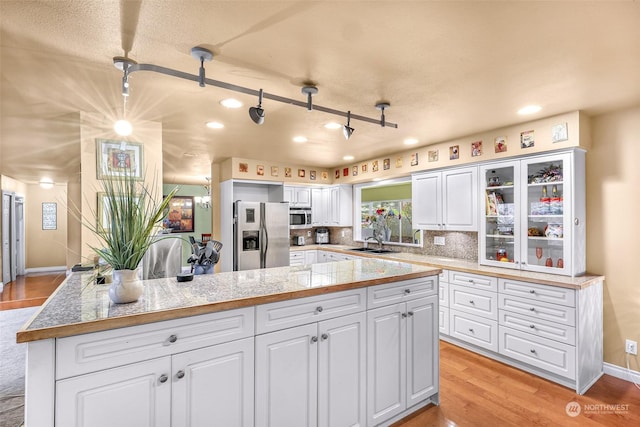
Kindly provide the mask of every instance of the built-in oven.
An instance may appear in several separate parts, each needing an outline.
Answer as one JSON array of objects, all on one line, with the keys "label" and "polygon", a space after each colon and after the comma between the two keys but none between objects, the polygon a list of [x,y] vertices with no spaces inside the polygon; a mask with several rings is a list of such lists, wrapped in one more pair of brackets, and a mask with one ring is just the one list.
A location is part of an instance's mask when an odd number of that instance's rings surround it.
[{"label": "built-in oven", "polygon": [[290,225],[290,229],[299,229],[312,228],[311,217],[311,209],[310,208],[306,209],[290,209],[290,218],[289,223]]}]

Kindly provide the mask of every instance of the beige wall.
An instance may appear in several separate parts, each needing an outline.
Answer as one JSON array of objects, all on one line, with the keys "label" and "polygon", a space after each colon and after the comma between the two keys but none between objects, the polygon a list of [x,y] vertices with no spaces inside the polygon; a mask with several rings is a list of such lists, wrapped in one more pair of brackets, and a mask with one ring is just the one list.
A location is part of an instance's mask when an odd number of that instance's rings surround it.
[{"label": "beige wall", "polygon": [[[81,162],[82,168],[80,186],[82,198],[82,213],[83,221],[96,221],[97,203],[97,193],[101,191],[102,186],[97,178],[96,151],[96,139],[121,140],[141,143],[143,147],[142,153],[145,176],[145,184],[150,190],[156,200],[162,200],[162,124],[155,122],[136,121],[136,126],[133,133],[130,137],[123,138],[115,134],[111,124],[104,116],[88,113],[81,113],[80,128],[81,154]],[[100,243],[93,233],[86,227],[82,227],[81,232],[82,250],[82,263],[94,261],[94,254],[89,245],[97,247]]]},{"label": "beige wall", "polygon": [[[625,367],[624,339],[640,340],[640,288],[637,279],[640,248],[640,107],[636,107],[592,118],[592,146],[587,155],[587,270],[605,275],[604,300],[604,358],[606,362]],[[634,357],[630,368],[640,371],[638,357]]]},{"label": "beige wall", "polygon": [[[28,184],[24,203],[25,213],[25,257],[27,269],[66,266],[67,234],[66,184],[56,184],[52,189],[43,189],[37,184]],[[57,228],[53,230],[42,230],[42,206],[43,202],[54,202],[57,206]]]}]

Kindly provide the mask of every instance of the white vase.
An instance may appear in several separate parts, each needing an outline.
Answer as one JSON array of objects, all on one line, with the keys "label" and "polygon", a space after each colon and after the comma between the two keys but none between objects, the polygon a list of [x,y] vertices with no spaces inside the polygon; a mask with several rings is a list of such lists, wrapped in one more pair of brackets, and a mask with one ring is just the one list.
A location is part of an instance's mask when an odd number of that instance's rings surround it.
[{"label": "white vase", "polygon": [[384,240],[384,241],[388,241],[387,242],[391,240],[391,229],[389,228],[384,228],[384,234],[383,232]]},{"label": "white vase", "polygon": [[114,270],[112,283],[109,289],[109,296],[114,303],[128,303],[137,301],[142,294],[144,289],[142,282],[139,278],[138,274],[138,270]]}]

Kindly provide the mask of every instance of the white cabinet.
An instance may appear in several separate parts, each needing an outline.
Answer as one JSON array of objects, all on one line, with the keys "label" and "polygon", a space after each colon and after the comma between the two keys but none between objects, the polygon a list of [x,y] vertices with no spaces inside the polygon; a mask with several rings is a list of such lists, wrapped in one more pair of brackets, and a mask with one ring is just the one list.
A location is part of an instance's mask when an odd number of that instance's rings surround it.
[{"label": "white cabinet", "polygon": [[478,182],[477,184],[478,168],[474,166],[470,167],[452,169],[435,172],[416,173],[412,175],[413,229],[461,231],[477,231]]},{"label": "white cabinet", "polygon": [[445,340],[574,389],[581,395],[603,374],[603,334],[602,313],[603,305],[602,282],[594,283],[582,289],[571,289],[539,283],[454,271],[448,272],[449,287],[448,306],[448,331],[443,331],[441,323],[441,338]]},{"label": "white cabinet", "polygon": [[365,425],[365,389],[366,385],[365,370],[365,312],[360,312],[323,321],[263,334],[256,337],[256,425],[276,427],[320,426],[320,427]]},{"label": "white cabinet", "polygon": [[290,266],[300,265],[304,265],[305,263],[305,258],[304,251],[290,251]]},{"label": "white cabinet", "polygon": [[334,252],[322,250],[317,250],[317,262],[320,263],[340,261],[356,259],[361,258],[356,255],[350,255]]},{"label": "white cabinet", "polygon": [[[438,376],[438,308],[437,283],[432,279],[428,279],[433,283],[425,288],[433,289],[431,296],[419,297],[421,292],[406,292],[411,287],[380,285],[369,289],[369,308],[374,301],[406,301],[392,303],[367,311],[367,377],[369,381],[367,396],[367,413],[368,425],[377,425],[398,416],[409,407],[430,398],[437,404],[439,387]],[[376,289],[382,299],[372,297],[372,293],[376,293]]]},{"label": "white cabinet", "polygon": [[61,426],[78,427],[82,426],[101,427],[121,426],[126,427],[169,427],[171,423],[171,382],[169,378],[171,369],[171,357],[163,357],[143,362],[110,369],[61,380],[56,383],[55,424]]},{"label": "white cabinet", "polygon": [[575,150],[563,153],[525,158],[521,160],[491,163],[480,166],[481,197],[480,246],[480,264],[573,276],[585,273],[586,266],[584,160],[584,152]]},{"label": "white cabinet", "polygon": [[337,226],[342,227],[351,226],[353,222],[352,214],[353,210],[353,198],[351,185],[336,185],[332,186],[312,189],[312,226]]},{"label": "white cabinet", "polygon": [[286,186],[285,184],[284,189],[283,201],[288,201],[290,207],[295,208],[309,208],[312,206],[311,195],[311,187],[295,186]]},{"label": "white cabinet", "polygon": [[67,426],[195,426],[213,423],[246,427],[253,426],[254,308],[244,308],[180,319],[57,339],[55,416],[56,425]]},{"label": "white cabinet", "polygon": [[313,264],[318,262],[317,259],[317,250],[305,250],[304,253],[305,264]]}]

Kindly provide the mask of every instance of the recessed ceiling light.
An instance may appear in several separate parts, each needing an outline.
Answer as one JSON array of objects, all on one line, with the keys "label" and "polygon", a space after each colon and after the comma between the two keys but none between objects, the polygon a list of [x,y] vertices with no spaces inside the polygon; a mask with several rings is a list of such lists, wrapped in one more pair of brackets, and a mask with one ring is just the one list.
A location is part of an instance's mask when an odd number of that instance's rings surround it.
[{"label": "recessed ceiling light", "polygon": [[183,153],[184,158],[185,157],[190,157],[188,158],[195,157],[197,156],[197,154],[189,152],[187,152]]},{"label": "recessed ceiling light", "polygon": [[304,143],[308,141],[308,139],[306,137],[302,136],[297,136],[293,138],[293,141],[299,143]]},{"label": "recessed ceiling light", "polygon": [[207,127],[213,129],[219,129],[224,128],[224,125],[222,123],[214,121],[210,121],[206,123],[206,125]]},{"label": "recessed ceiling light", "polygon": [[229,99],[224,99],[220,101],[220,104],[227,108],[239,108],[243,105],[240,101],[233,98],[227,98]]},{"label": "recessed ceiling light", "polygon": [[354,160],[354,156],[351,155],[347,155],[343,157],[343,160],[349,161]]},{"label": "recessed ceiling light", "polygon": [[324,127],[328,129],[337,129],[342,128],[342,125],[338,123],[334,122],[330,122],[324,125]]},{"label": "recessed ceiling light", "polygon": [[537,105],[529,105],[519,109],[517,113],[520,115],[528,115],[536,113],[540,111],[541,111],[542,107]]},{"label": "recessed ceiling light", "polygon": [[404,144],[407,145],[414,145],[418,143],[418,140],[414,138],[408,138],[404,140]]}]

